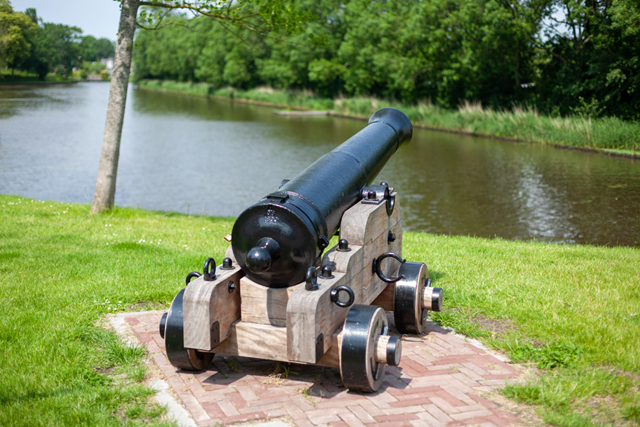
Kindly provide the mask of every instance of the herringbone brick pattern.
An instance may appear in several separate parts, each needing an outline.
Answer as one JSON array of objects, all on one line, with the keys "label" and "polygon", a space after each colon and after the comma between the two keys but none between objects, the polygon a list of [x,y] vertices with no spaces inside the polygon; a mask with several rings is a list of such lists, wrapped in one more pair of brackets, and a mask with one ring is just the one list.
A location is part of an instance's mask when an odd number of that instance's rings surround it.
[{"label": "herringbone brick pattern", "polygon": [[145,343],[149,353],[197,424],[203,426],[288,417],[297,427],[328,426],[383,426],[387,427],[406,426],[458,427],[464,425],[478,425],[484,427],[506,427],[523,421],[495,402],[480,396],[505,385],[505,379],[512,382],[521,375],[515,368],[440,327],[431,325],[427,334],[421,337],[407,335],[402,338],[403,352],[400,367],[387,367],[385,381],[378,392],[371,394],[349,392],[343,388],[338,370],[311,366],[280,364],[270,361],[216,355],[210,370],[199,373],[178,372],[169,362],[164,351],[164,340],[159,336],[158,327],[161,313],[129,313],[125,318],[141,343]]}]

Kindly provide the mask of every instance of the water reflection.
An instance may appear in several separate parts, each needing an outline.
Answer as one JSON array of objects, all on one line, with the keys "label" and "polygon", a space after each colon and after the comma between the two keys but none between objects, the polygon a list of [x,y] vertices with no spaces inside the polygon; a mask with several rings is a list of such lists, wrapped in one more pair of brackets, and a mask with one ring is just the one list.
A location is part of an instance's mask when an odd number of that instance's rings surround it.
[{"label": "water reflection", "polygon": [[[400,191],[406,228],[431,232],[527,240],[532,239],[559,242],[640,246],[640,172],[640,162],[531,145],[511,143],[415,129],[413,142],[393,157],[376,181],[386,180]],[[131,89],[126,115],[116,197],[116,204],[210,215],[233,216],[278,186],[282,178],[290,178],[363,127],[365,122],[323,117],[296,118],[275,116],[269,108],[181,95]],[[109,86],[98,83],[62,87],[0,88],[0,193],[10,193],[43,199],[89,202],[93,196]]]},{"label": "water reflection", "polygon": [[513,195],[520,204],[517,214],[519,222],[527,227],[526,234],[543,240],[558,239],[565,242],[574,242],[575,229],[570,223],[568,213],[561,201],[567,198],[563,191],[555,188],[544,183],[544,177],[538,172],[534,170],[534,165],[530,162],[522,162],[520,179],[516,183],[516,191]]}]

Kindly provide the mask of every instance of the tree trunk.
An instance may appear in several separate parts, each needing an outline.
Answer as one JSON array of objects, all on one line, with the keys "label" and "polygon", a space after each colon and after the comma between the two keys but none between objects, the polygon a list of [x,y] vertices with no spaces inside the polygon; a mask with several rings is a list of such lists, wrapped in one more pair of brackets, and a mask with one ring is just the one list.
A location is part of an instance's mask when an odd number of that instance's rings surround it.
[{"label": "tree trunk", "polygon": [[131,67],[134,34],[136,18],[140,0],[121,0],[122,7],[112,75],[111,80],[106,120],[97,181],[91,210],[91,214],[99,213],[112,208],[114,203],[118,163],[129,78]]}]

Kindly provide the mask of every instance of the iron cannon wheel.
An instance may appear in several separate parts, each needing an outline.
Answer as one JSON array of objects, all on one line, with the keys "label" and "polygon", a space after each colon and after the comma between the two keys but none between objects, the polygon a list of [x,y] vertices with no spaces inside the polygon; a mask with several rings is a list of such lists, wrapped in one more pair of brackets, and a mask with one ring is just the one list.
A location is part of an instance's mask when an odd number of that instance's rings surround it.
[{"label": "iron cannon wheel", "polygon": [[184,349],[183,310],[183,297],[185,289],[182,289],[175,297],[167,314],[165,322],[164,331],[165,345],[168,358],[173,366],[184,370],[197,371],[206,370],[214,357],[214,353],[201,352],[197,350],[189,349]]},{"label": "iron cannon wheel", "polygon": [[380,335],[386,335],[388,330],[388,324],[386,315],[383,309],[377,306],[365,305],[353,305],[349,311],[343,327],[342,337],[340,370],[343,383],[349,390],[365,392],[373,392],[378,390],[383,382],[386,365],[375,361],[375,352],[376,338]]},{"label": "iron cannon wheel", "polygon": [[421,293],[426,281],[429,276],[428,269],[424,263],[406,262],[400,266],[398,275],[404,277],[395,283],[394,306],[394,322],[397,329],[400,333],[421,334],[423,331],[423,322],[427,312],[422,308]]}]

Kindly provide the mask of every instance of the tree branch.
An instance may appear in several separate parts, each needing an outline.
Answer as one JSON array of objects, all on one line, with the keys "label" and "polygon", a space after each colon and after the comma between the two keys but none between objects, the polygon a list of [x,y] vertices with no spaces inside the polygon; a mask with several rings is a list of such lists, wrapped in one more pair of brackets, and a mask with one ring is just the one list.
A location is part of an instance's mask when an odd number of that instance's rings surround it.
[{"label": "tree branch", "polygon": [[228,10],[226,15],[221,9],[215,9],[216,13],[212,13],[210,8],[206,8],[202,6],[197,6],[186,3],[178,4],[174,4],[158,3],[146,1],[141,1],[140,6],[157,7],[173,10],[180,10],[185,9],[195,13],[196,14],[219,20],[225,20],[239,23],[243,21],[260,15],[257,13],[248,13],[245,15],[238,17],[231,16]]},{"label": "tree branch", "polygon": [[533,35],[529,34],[528,33],[529,38],[533,41],[534,45],[543,49],[548,53],[555,57],[559,59],[565,64],[567,63],[567,60],[561,56],[557,54],[543,45],[538,43],[538,42]]}]

